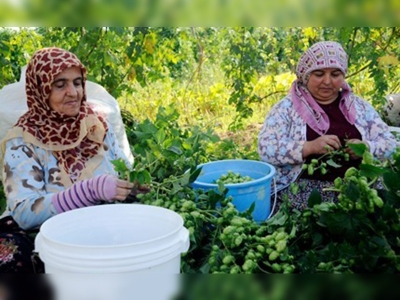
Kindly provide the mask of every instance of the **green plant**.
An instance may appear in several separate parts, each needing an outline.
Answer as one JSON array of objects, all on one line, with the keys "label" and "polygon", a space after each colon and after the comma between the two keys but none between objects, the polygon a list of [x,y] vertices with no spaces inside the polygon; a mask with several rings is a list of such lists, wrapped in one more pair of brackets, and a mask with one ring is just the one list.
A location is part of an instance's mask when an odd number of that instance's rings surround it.
[{"label": "green plant", "polygon": [[[283,223],[286,229],[295,231],[295,237],[289,241],[290,254],[294,256],[296,263],[296,270],[301,273],[396,273],[400,271],[400,266],[398,257],[400,249],[400,241],[398,237],[400,228],[400,198],[398,194],[400,188],[398,179],[400,175],[400,155],[398,149],[391,159],[381,162],[373,159],[370,153],[361,147],[355,149],[364,158],[359,169],[353,168],[348,169],[343,179],[338,177],[332,190],[338,191],[339,202],[322,203],[318,192],[312,194],[308,201],[309,207],[303,211],[292,211],[288,203],[284,204],[278,214],[267,222],[273,228],[280,228]],[[375,185],[382,179],[384,184]]]},{"label": "green plant", "polygon": [[[141,203],[168,208],[180,214],[190,235],[190,249],[182,257],[181,269],[183,273],[224,273],[228,274],[245,273],[254,274],[273,273],[396,273],[400,271],[398,256],[400,252],[400,195],[400,148],[390,159],[383,161],[375,161],[363,145],[349,145],[363,159],[359,169],[352,168],[329,189],[338,192],[339,202],[322,202],[319,193],[314,191],[308,201],[309,207],[302,211],[293,210],[287,200],[283,202],[278,212],[266,222],[257,223],[252,219],[253,205],[246,211],[239,212],[232,203],[232,197],[228,196],[224,183],[219,183],[216,190],[192,190],[191,185],[201,170],[195,167],[210,157],[224,157],[223,153],[208,153],[209,150],[222,149],[217,147],[209,147],[208,143],[213,145],[224,141],[211,139],[213,132],[203,133],[197,128],[180,129],[177,125],[179,115],[173,107],[159,109],[155,122],[146,121],[135,123],[129,134],[137,163],[151,175],[150,193],[137,195]],[[344,153],[331,153],[332,164],[339,158],[344,158]],[[192,147],[182,146],[190,139]],[[173,151],[169,150],[172,144],[178,148]],[[320,168],[321,164],[315,164],[316,169]],[[176,155],[179,148],[180,155]]]},{"label": "green plant", "polygon": [[175,176],[184,173],[187,169],[196,167],[197,165],[211,159],[207,149],[210,144],[219,142],[219,137],[212,132],[211,128],[202,129],[196,126],[189,128],[183,128],[178,121],[180,114],[173,105],[166,107],[160,107],[154,122],[148,119],[131,127],[126,128],[128,137],[133,153],[136,158],[135,165],[140,168],[140,166],[145,166],[152,176],[154,181],[160,181],[171,176]]},{"label": "green plant", "polygon": [[[269,233],[267,225],[255,223],[251,216],[254,206],[245,211],[240,213],[231,202],[232,198],[226,196],[227,190],[222,186],[216,191],[212,190],[205,192],[201,190],[194,191],[188,184],[191,180],[183,181],[176,178],[174,182],[167,178],[148,194],[137,195],[142,203],[164,207],[175,211],[181,215],[190,234],[190,250],[182,256],[182,273],[226,273],[230,274],[247,273],[294,273],[293,256],[289,255],[287,246],[288,234],[284,231]],[[197,175],[191,176],[187,172],[187,179],[191,177],[193,181]],[[180,186],[179,190],[174,187],[179,180]]]},{"label": "green plant", "polygon": [[345,152],[344,147],[340,148],[336,150],[327,149],[330,151],[322,155],[317,158],[313,158],[309,163],[305,163],[301,166],[303,171],[307,171],[308,175],[313,175],[317,170],[324,176],[328,171],[329,166],[333,168],[338,168],[342,167],[343,162],[347,162],[350,158],[349,154]]},{"label": "green plant", "polygon": [[[268,234],[268,229],[254,221],[251,215],[255,205],[243,212],[239,212],[232,203],[232,198],[227,196],[227,190],[222,182],[218,184],[218,189],[209,191],[193,190],[190,185],[197,177],[201,170],[197,165],[212,159],[213,155],[209,153],[209,144],[215,145],[223,142],[213,134],[211,128],[204,132],[197,127],[183,129],[178,126],[179,115],[174,107],[161,107],[154,122],[147,120],[140,122],[134,122],[128,115],[124,113],[125,118],[130,120],[131,127],[127,131],[135,158],[135,165],[134,170],[128,170],[122,162],[114,163],[120,173],[134,174],[139,170],[147,170],[151,176],[149,193],[137,195],[137,199],[142,203],[164,207],[175,211],[183,217],[185,227],[190,231],[190,249],[184,256],[182,260],[182,272],[187,273],[240,273],[279,272],[292,273],[294,269],[286,244],[287,234],[283,232],[276,237],[277,233]],[[213,154],[218,157],[223,157],[225,152]]]},{"label": "green plant", "polygon": [[219,123],[222,114],[224,124],[231,124],[230,130],[245,129],[245,119],[257,113],[257,118],[262,118],[259,113],[267,110],[288,92],[291,82],[282,81],[282,74],[293,74],[299,57],[312,43],[323,40],[335,40],[341,42],[349,56],[349,70],[347,78],[354,91],[372,103],[379,110],[385,103],[385,95],[399,92],[399,48],[397,44],[400,34],[399,27],[173,27],[47,27],[21,28],[17,31],[0,27],[0,60],[2,64],[0,87],[19,80],[22,68],[37,48],[55,45],[75,52],[89,70],[89,80],[99,83],[125,107],[132,111],[139,118],[153,117],[158,106],[174,102],[182,113],[194,124],[213,122],[213,126]]},{"label": "green plant", "polygon": [[[286,93],[290,86],[294,69],[301,53],[313,43],[320,40],[337,40],[343,44],[350,57],[348,79],[354,91],[367,99],[378,109],[385,103],[383,95],[399,91],[398,58],[400,49],[397,45],[400,32],[398,27],[295,27],[285,28],[271,27],[177,28],[135,27],[99,27],[95,28],[42,27],[13,32],[0,28],[0,60],[2,64],[0,87],[18,80],[21,68],[37,48],[56,45],[74,51],[89,69],[89,79],[105,87],[134,117],[124,111],[124,119],[135,162],[133,170],[119,169],[122,177],[149,184],[150,193],[138,195],[139,202],[162,206],[180,213],[190,233],[191,247],[182,259],[182,272],[187,273],[312,273],[318,272],[355,273],[377,272],[386,273],[398,272],[399,230],[400,159],[398,153],[383,164],[370,160],[367,153],[359,169],[353,169],[333,187],[341,200],[337,203],[320,203],[319,193],[313,193],[309,200],[309,208],[301,212],[292,210],[286,201],[269,221],[258,224],[251,217],[252,208],[245,212],[237,212],[222,184],[217,191],[195,191],[189,186],[199,173],[198,164],[214,160],[233,158],[259,159],[253,138],[243,147],[243,137],[257,136],[257,126],[253,131],[243,130],[234,139],[222,124],[231,124],[232,131],[244,127],[244,118],[249,118],[254,113],[260,113],[252,123],[261,123],[268,109]],[[325,164],[312,164],[313,171],[323,171],[329,160]]]},{"label": "green plant", "polygon": [[1,182],[0,183],[0,213],[1,213],[5,210],[6,204],[6,199],[3,186]]}]

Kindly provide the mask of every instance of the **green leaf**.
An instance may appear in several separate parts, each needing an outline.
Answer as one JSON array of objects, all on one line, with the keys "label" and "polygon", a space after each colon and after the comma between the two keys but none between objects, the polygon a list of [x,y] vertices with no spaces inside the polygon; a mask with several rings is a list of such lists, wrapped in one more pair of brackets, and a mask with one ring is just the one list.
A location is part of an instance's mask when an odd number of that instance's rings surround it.
[{"label": "green leaf", "polygon": [[151,164],[156,160],[157,160],[156,156],[152,153],[150,151],[146,151],[145,155],[147,163],[147,164]]},{"label": "green leaf", "polygon": [[130,172],[129,175],[129,181],[131,182],[135,182],[137,179],[137,173],[135,172]]},{"label": "green leaf", "polygon": [[[144,133],[155,134],[158,130],[158,128],[149,120],[145,120],[140,126],[141,131]],[[137,133],[136,130],[135,133]]]},{"label": "green leaf", "polygon": [[297,230],[297,226],[294,224],[292,227],[292,228],[289,235],[291,237],[295,237],[296,235]]},{"label": "green leaf", "polygon": [[145,170],[142,171],[143,175],[144,181],[143,183],[145,184],[149,184],[151,181],[151,175],[149,171]]},{"label": "green leaf", "polygon": [[151,177],[148,171],[146,170],[144,170],[137,173],[137,180],[140,185],[147,184],[151,182]]},{"label": "green leaf", "polygon": [[178,155],[184,154],[183,153],[183,152],[180,148],[175,146],[172,146],[168,148],[168,150]]},{"label": "green leaf", "polygon": [[183,140],[182,146],[185,150],[189,150],[193,148],[192,147],[191,143],[184,141]]},{"label": "green leaf", "polygon": [[226,189],[225,185],[221,179],[219,182],[218,180],[218,191],[221,193],[225,191]]},{"label": "green leaf", "polygon": [[372,179],[380,176],[386,172],[387,172],[387,170],[383,168],[378,167],[370,164],[360,164],[359,168],[361,172],[360,171],[361,176],[365,176]]},{"label": "green leaf", "polygon": [[143,173],[144,172],[139,172],[137,173],[137,177],[136,179],[140,186],[141,185],[145,183],[145,177]]},{"label": "green leaf", "polygon": [[394,165],[398,168],[396,169],[400,170],[400,155],[397,153],[396,152],[393,156],[394,160]]},{"label": "green leaf", "polygon": [[124,173],[129,171],[128,167],[127,167],[125,162],[121,159],[117,159],[115,160],[111,160],[111,162],[114,166],[115,171],[119,173]]},{"label": "green leaf", "polygon": [[317,189],[313,189],[308,199],[308,207],[312,208],[313,206],[321,203],[322,201],[322,199],[320,193]]},{"label": "green leaf", "polygon": [[322,213],[320,218],[330,232],[337,235],[343,235],[347,238],[352,239],[357,236],[360,232],[360,228],[371,227],[370,222],[363,212],[351,213],[340,210],[338,210],[333,213]]},{"label": "green leaf", "polygon": [[166,134],[164,130],[162,129],[160,129],[154,136],[158,144],[162,144],[164,141],[166,137]]},{"label": "green leaf", "polygon": [[209,274],[210,266],[208,263],[205,263],[204,265],[199,268],[201,269],[199,269],[201,274]]},{"label": "green leaf", "polygon": [[382,248],[388,248],[391,246],[389,245],[387,240],[381,236],[374,236],[370,238],[369,241],[377,245]]},{"label": "green leaf", "polygon": [[312,236],[313,243],[313,247],[320,246],[318,245],[322,244],[323,240],[323,236],[318,232],[316,233]]},{"label": "green leaf", "polygon": [[360,195],[360,192],[357,186],[357,185],[352,182],[350,182],[346,188],[345,191],[346,196],[351,200],[355,202],[359,199]]},{"label": "green leaf", "polygon": [[134,133],[137,137],[139,139],[145,139],[149,136],[148,133],[139,131],[132,131],[132,133]]},{"label": "green leaf", "polygon": [[326,161],[327,164],[335,168],[338,168],[343,166],[336,163],[336,162],[331,159],[330,159]]},{"label": "green leaf", "polygon": [[393,171],[389,171],[385,173],[384,173],[382,177],[383,177],[384,183],[389,190],[396,192],[400,190],[400,174],[397,173]]},{"label": "green leaf", "polygon": [[246,212],[251,215],[253,212],[255,208],[255,202],[253,202],[247,210]]},{"label": "green leaf", "polygon": [[179,183],[183,186],[185,186],[189,184],[190,183],[190,179],[191,175],[190,172],[185,172],[179,180]]},{"label": "green leaf", "polygon": [[367,146],[364,144],[363,143],[353,144],[349,143],[351,144],[347,144],[348,147],[353,150],[353,151],[357,156],[362,157],[365,151],[367,151]]},{"label": "green leaf", "polygon": [[225,191],[221,194],[217,192],[214,190],[208,190],[205,195],[200,195],[205,197],[204,201],[205,200],[211,209],[215,209],[217,204],[218,203],[224,200],[226,196],[226,192]]},{"label": "green leaf", "polygon": [[179,182],[176,181],[172,182],[172,184],[173,186],[171,192],[169,192],[173,195],[179,192],[183,189],[182,185]]},{"label": "green leaf", "polygon": [[384,201],[385,202],[384,209],[389,208],[389,209],[396,217],[397,219],[397,212],[392,208],[400,208],[400,195],[397,195],[396,191],[384,189],[382,190],[378,190],[378,194]]},{"label": "green leaf", "polygon": [[202,168],[202,167],[198,168],[192,168],[189,173],[190,173],[190,177],[189,182],[192,183],[197,179],[201,172]]},{"label": "green leaf", "polygon": [[280,210],[270,218],[267,220],[266,221],[267,224],[271,226],[282,226],[286,224],[289,218],[282,209]]}]

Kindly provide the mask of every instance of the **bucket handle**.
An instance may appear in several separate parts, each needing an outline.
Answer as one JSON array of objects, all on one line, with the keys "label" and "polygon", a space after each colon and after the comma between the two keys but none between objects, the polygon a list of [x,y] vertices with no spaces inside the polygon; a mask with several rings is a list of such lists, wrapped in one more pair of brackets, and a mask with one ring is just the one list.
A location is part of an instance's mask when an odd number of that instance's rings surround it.
[{"label": "bucket handle", "polygon": [[34,245],[35,246],[33,250],[34,253],[40,253],[40,247],[43,243],[43,238],[41,233],[40,232],[36,235]]},{"label": "bucket handle", "polygon": [[189,249],[190,244],[189,237],[190,236],[188,228],[182,227],[179,234],[180,235],[179,238],[182,245],[181,253],[187,252]]},{"label": "bucket handle", "polygon": [[267,216],[267,220],[273,215],[277,201],[277,196],[276,185],[276,181],[275,177],[273,177],[274,189],[274,200],[272,208],[270,213],[268,217]]}]

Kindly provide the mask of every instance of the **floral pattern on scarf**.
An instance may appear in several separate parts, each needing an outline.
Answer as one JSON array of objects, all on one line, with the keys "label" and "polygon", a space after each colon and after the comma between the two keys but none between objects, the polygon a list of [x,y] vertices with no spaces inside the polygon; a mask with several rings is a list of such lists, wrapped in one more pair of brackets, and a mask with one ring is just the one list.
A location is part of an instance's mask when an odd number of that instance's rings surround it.
[{"label": "floral pattern on scarf", "polygon": [[[330,68],[338,68],[345,76],[347,72],[347,55],[339,43],[331,41],[325,41],[314,44],[301,57],[297,66],[296,73],[297,79],[293,83],[290,91],[293,103],[295,108],[306,123],[316,132],[323,136],[329,128],[330,124],[328,116],[326,114],[314,99],[306,87],[307,82],[311,72],[319,69]],[[350,87],[346,81],[344,81],[341,90],[339,107],[348,122],[353,125],[355,121],[355,109],[353,101],[352,92]]]}]

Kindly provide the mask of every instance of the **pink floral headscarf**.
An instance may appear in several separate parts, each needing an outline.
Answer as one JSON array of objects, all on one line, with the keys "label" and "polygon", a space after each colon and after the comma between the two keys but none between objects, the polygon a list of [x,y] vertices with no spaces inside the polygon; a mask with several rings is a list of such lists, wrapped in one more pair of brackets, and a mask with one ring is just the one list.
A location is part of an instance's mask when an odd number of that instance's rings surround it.
[{"label": "pink floral headscarf", "polygon": [[[311,73],[316,70],[327,68],[338,68],[345,76],[348,69],[347,55],[339,43],[332,41],[323,41],[312,45],[301,57],[297,66],[296,71],[297,80],[293,82],[290,93],[295,108],[306,123],[316,132],[321,135],[324,135],[330,126],[329,118],[313,97],[306,87],[307,82]],[[350,86],[344,80],[341,90],[341,98],[339,107],[345,117],[350,124],[354,124],[355,120],[355,109],[353,103],[352,92]]]}]

